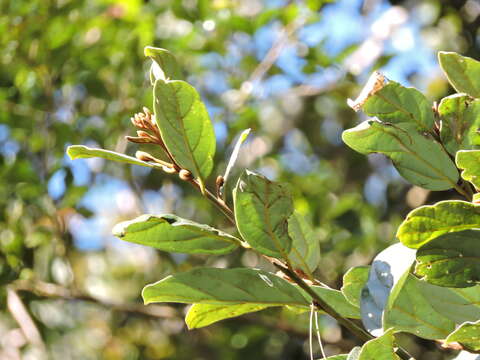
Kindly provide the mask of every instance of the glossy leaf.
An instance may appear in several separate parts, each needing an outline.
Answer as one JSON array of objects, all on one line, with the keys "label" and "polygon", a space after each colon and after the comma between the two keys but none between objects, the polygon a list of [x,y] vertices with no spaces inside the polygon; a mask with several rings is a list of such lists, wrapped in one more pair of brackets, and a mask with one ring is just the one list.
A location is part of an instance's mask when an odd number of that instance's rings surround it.
[{"label": "glossy leaf", "polygon": [[477,190],[480,190],[480,150],[465,150],[457,152],[456,157],[456,164],[460,169],[464,169],[461,174],[462,178],[468,181],[474,185]]},{"label": "glossy leaf", "polygon": [[382,320],[387,302],[394,286],[401,278],[406,271],[408,271],[415,259],[415,251],[404,246],[400,242],[390,246],[378,254],[375,258],[371,266],[367,282],[361,293],[360,303],[361,309],[362,322],[367,330],[374,336],[382,336],[384,328],[382,324]]},{"label": "glossy leaf", "polygon": [[431,304],[429,300],[431,295],[425,295],[422,289],[424,282],[416,278],[407,271],[393,288],[388,300],[383,317],[383,327],[386,329],[393,328],[397,331],[402,331],[411,333],[419,337],[427,339],[444,339],[455,327],[455,322],[436,310]]},{"label": "glossy leaf", "polygon": [[394,350],[394,341],[393,330],[386,331],[382,336],[375,339],[369,341],[365,343],[362,347],[357,360],[395,360],[399,359]]},{"label": "glossy leaf", "polygon": [[396,124],[405,122],[414,124],[417,129],[423,131],[431,131],[434,123],[434,117],[431,105],[423,94],[415,88],[410,88],[404,87],[398,83],[390,80],[387,84],[368,98],[362,107],[362,109],[367,115],[376,117],[385,122]]},{"label": "glossy leaf", "polygon": [[480,283],[480,247],[478,246],[480,237],[480,230],[465,230],[460,232],[448,233],[440,236],[424,245],[417,250],[417,264],[415,268],[415,274],[432,284],[449,287],[469,287]]},{"label": "glossy leaf", "polygon": [[301,293],[295,286],[271,273],[259,270],[244,268],[229,269],[207,268],[199,268],[185,272],[171,275],[153,284],[148,285],[143,289],[142,294],[145,304],[160,302],[195,303],[218,305],[258,304],[273,306],[291,305],[296,306],[309,306],[309,301],[303,297]]},{"label": "glossy leaf", "polygon": [[190,171],[199,181],[203,190],[203,181],[211,173],[213,166],[213,157],[215,153],[216,141],[212,124],[205,106],[195,88],[183,81],[166,81],[159,79],[155,81],[154,92],[154,106],[156,122],[160,130],[163,141],[170,152],[181,167]]},{"label": "glossy leaf", "polygon": [[236,223],[239,231],[242,236],[249,245],[256,250],[266,255],[279,258],[286,258],[291,250],[292,240],[288,233],[288,220],[293,211],[293,204],[290,193],[287,189],[285,185],[271,181],[263,176],[247,170],[240,178],[233,193]]},{"label": "glossy leaf", "polygon": [[318,239],[315,235],[311,226],[299,213],[294,212],[288,220],[288,232],[292,241],[292,245],[289,257],[291,263],[295,269],[300,269],[308,275],[312,275],[318,265],[320,258],[320,248]]},{"label": "glossy leaf", "polygon": [[344,131],[342,137],[344,142],[353,149],[363,154],[382,153],[390,158],[402,176],[413,184],[432,190],[446,190],[455,186],[458,179],[458,171],[446,152],[442,149],[441,145],[431,138],[417,132],[413,123],[402,123],[394,125],[384,124],[373,120],[369,120],[362,123],[355,128]]},{"label": "glossy leaf", "polygon": [[178,64],[174,55],[169,51],[165,49],[148,46],[144,50],[145,56],[150,57],[154,61],[151,72],[153,73],[155,79],[170,80],[182,80],[183,78],[181,70]]},{"label": "glossy leaf", "polygon": [[116,225],[113,230],[113,234],[122,240],[153,247],[164,251],[195,254],[226,254],[236,249],[239,245],[239,240],[228,234],[207,225],[199,224],[170,214],[166,214],[157,216],[147,214],[130,221],[123,222]]},{"label": "glossy leaf", "polygon": [[467,350],[474,351],[480,351],[480,321],[475,322],[468,322],[464,323],[448,336],[446,340],[447,343],[452,342],[457,342],[463,345]]},{"label": "glossy leaf", "polygon": [[[311,288],[319,297],[338,312],[343,317],[356,319],[360,319],[360,311],[359,307],[354,305],[350,303],[340,291],[328,287],[320,286],[316,286],[312,285]],[[301,314],[310,310],[310,307],[304,306],[287,306],[290,310],[298,314]],[[311,303],[312,300],[311,296],[302,289],[298,288],[304,297]]]},{"label": "glossy leaf", "polygon": [[434,205],[422,206],[410,212],[399,228],[396,235],[399,240],[406,246],[413,248],[418,248],[439,236],[446,233],[460,231],[480,227],[480,206],[466,201],[451,200],[438,202]]},{"label": "glossy leaf", "polygon": [[189,329],[205,327],[222,320],[239,316],[248,313],[259,311],[268,308],[269,305],[250,303],[242,304],[217,305],[209,304],[193,304],[186,316],[185,321]]},{"label": "glossy leaf", "polygon": [[343,285],[341,291],[345,297],[349,302],[355,306],[360,307],[360,301],[362,290],[365,286],[367,282],[369,276],[370,266],[358,266],[350,269],[344,274],[343,279]]},{"label": "glossy leaf", "polygon": [[465,93],[473,97],[478,98],[480,97],[480,62],[468,57],[462,56],[454,52],[439,52],[438,56],[440,65],[450,83],[458,93]]},{"label": "glossy leaf", "polygon": [[438,107],[438,112],[442,121],[440,129],[440,135],[442,142],[449,153],[454,156],[458,150],[471,150],[474,145],[478,145],[480,140],[480,136],[477,131],[480,118],[480,100],[476,100],[472,101],[471,98],[464,94],[455,94],[442,99]]},{"label": "glossy leaf", "polygon": [[[360,319],[360,309],[356,306],[352,305],[345,297],[342,292],[334,289],[318,286],[311,286],[311,289],[315,292],[329,305],[333,308],[340,314],[344,317],[349,318]],[[306,298],[310,299],[310,295],[303,293],[303,289],[302,292]]]},{"label": "glossy leaf", "polygon": [[87,147],[82,145],[72,145],[67,148],[67,153],[69,157],[73,160],[83,158],[94,158],[96,157],[118,162],[136,165],[154,168],[162,168],[159,165],[139,160],[133,157],[119,153],[107,150]]},{"label": "glossy leaf", "polygon": [[466,288],[451,288],[433,285],[421,280],[419,288],[423,295],[437,312],[448,318],[458,324],[460,324],[466,321],[473,321],[480,320],[480,285]]}]

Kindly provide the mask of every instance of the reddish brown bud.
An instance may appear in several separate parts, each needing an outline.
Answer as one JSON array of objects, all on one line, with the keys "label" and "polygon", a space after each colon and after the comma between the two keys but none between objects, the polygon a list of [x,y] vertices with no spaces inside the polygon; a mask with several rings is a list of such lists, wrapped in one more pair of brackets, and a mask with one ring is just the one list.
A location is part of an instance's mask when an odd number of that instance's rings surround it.
[{"label": "reddish brown bud", "polygon": [[142,130],[138,130],[137,132],[137,136],[142,137],[148,138],[152,136],[148,133]]},{"label": "reddish brown bud", "polygon": [[224,184],[224,177],[221,175],[219,175],[216,179],[216,184],[217,188],[221,188]]},{"label": "reddish brown bud", "polygon": [[150,138],[140,137],[125,136],[125,139],[128,141],[135,143],[152,143],[152,140]]}]

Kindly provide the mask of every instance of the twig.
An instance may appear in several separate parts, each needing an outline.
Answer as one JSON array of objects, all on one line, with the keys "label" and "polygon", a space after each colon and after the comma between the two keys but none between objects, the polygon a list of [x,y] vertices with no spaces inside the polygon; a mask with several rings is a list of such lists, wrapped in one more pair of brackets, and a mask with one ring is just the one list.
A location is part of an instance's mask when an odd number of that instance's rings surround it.
[{"label": "twig", "polygon": [[321,337],[319,325],[318,318],[318,314],[319,313],[315,312],[315,325],[317,338],[323,359],[326,359],[327,357],[324,350],[323,343]]},{"label": "twig", "polygon": [[7,306],[13,318],[15,319],[26,338],[31,344],[38,346],[43,349],[45,349],[45,345],[41,337],[40,333],[22,301],[16,292],[10,285],[7,289]]},{"label": "twig", "polygon": [[147,307],[142,304],[125,304],[111,302],[98,299],[86,294],[70,289],[61,286],[56,284],[37,281],[18,280],[11,284],[11,289],[18,291],[26,291],[41,297],[55,298],[59,298],[67,300],[76,300],[90,302],[103,306],[112,310],[130,313],[138,315],[162,318],[172,318],[176,317],[176,312],[172,307],[159,305],[151,305]]},{"label": "twig", "polygon": [[317,309],[325,312],[334,318],[342,325],[351,331],[358,338],[363,341],[368,341],[375,338],[367,332],[351,321],[347,319],[342,317],[338,312],[329,305],[317,294],[311,289],[309,285],[304,282],[295,272],[288,268],[281,265],[276,262],[272,263],[282,272],[290,278],[294,282],[312,297],[314,304]]},{"label": "twig", "polygon": [[[232,224],[233,225],[235,225],[235,221],[233,212],[228,206],[221,198],[214,195],[211,191],[206,188],[205,189],[205,194],[206,198],[214,204],[227,218]],[[200,190],[200,186],[198,182],[194,179],[191,180],[193,181],[188,181]]]},{"label": "twig", "polygon": [[247,81],[242,84],[242,96],[235,105],[237,109],[242,106],[251,93],[252,85],[256,82],[260,81],[263,77],[270,69],[281,54],[289,39],[300,27],[304,25],[306,19],[304,16],[300,16],[290,23],[285,26],[281,31],[277,39],[262,60],[253,71]]},{"label": "twig", "polygon": [[[276,261],[260,254],[268,260],[282,272],[312,297],[313,303],[317,309],[325,312],[337,320],[337,322],[345,327],[353,333],[356,337],[365,342],[374,339],[374,337],[349,319],[345,318],[329,305],[311,289],[309,285],[292,270],[287,257],[285,257],[285,261],[287,261],[287,267],[282,264],[281,265]],[[222,199],[217,197],[207,189],[205,189],[205,196],[217,206],[222,212],[234,225],[236,224],[233,211],[224,203]],[[398,355],[405,360],[414,359],[406,351],[399,347],[396,351]],[[200,190],[200,184],[192,177],[183,179],[192,184]]]},{"label": "twig", "polygon": [[302,97],[317,96],[324,93],[331,91],[337,88],[338,87],[338,79],[336,79],[337,81],[333,82],[329,82],[322,86],[308,85],[299,85],[288,90],[290,92],[298,96]]},{"label": "twig", "polygon": [[[358,338],[365,342],[374,339],[374,337],[349,319],[343,317],[333,308],[328,304],[316,293],[292,270],[274,262],[273,264],[313,298],[313,303],[318,310],[323,311],[334,318],[337,322],[346,328]],[[400,347],[398,347],[396,352],[399,357],[404,360],[409,360],[414,358],[410,354]]]}]

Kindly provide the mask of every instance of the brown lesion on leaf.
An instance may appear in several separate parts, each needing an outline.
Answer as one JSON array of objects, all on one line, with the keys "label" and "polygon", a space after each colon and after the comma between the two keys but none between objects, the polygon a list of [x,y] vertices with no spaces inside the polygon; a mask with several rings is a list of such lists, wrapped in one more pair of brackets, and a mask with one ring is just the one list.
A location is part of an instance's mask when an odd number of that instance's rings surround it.
[{"label": "brown lesion on leaf", "polygon": [[387,81],[386,77],[381,73],[375,70],[372,74],[363,88],[359,95],[355,100],[349,99],[348,98],[347,103],[354,111],[359,111],[366,101],[377,92],[379,91],[386,85]]}]

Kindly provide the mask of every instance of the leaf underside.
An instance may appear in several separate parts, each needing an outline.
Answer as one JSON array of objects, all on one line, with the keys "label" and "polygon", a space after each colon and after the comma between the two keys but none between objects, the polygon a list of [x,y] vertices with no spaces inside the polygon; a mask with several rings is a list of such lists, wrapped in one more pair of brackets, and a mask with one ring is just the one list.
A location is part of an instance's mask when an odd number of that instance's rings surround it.
[{"label": "leaf underside", "polygon": [[363,123],[352,129],[344,131],[342,135],[343,141],[353,149],[363,154],[380,153],[389,157],[402,176],[413,184],[432,190],[446,190],[456,186],[459,175],[456,167],[442,147],[432,138],[418,133],[414,124],[404,123],[392,125],[370,120]]},{"label": "leaf underside", "polygon": [[210,254],[217,255],[229,253],[237,248],[240,243],[238,239],[228,234],[207,225],[199,224],[170,214],[158,215],[159,216],[145,214],[133,220],[120,223],[115,226],[112,232],[116,236],[125,241],[153,247],[164,251],[195,254]]}]

